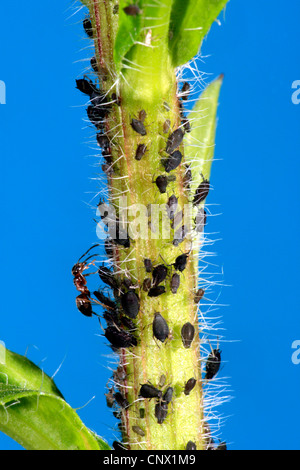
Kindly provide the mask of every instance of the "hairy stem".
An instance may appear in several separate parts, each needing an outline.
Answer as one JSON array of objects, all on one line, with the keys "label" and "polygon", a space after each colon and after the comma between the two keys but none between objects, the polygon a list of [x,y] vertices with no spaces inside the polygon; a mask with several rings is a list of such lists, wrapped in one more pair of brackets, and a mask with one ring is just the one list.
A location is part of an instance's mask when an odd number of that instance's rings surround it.
[{"label": "hairy stem", "polygon": [[[100,87],[110,98],[114,94],[115,101],[105,121],[105,133],[109,139],[112,162],[108,176],[109,202],[115,209],[120,221],[125,217],[124,226],[130,225],[130,246],[125,247],[118,243],[114,245],[114,270],[120,289],[115,295],[118,302],[129,289],[138,295],[140,306],[138,314],[134,320],[137,346],[119,349],[120,363],[126,372],[126,378],[116,385],[129,403],[121,412],[123,444],[129,449],[146,449],[150,450],[169,449],[185,449],[188,442],[192,441],[198,450],[206,449],[207,438],[203,407],[203,392],[197,307],[194,298],[198,285],[198,267],[199,243],[197,238],[183,236],[183,242],[174,242],[176,231],[183,224],[193,236],[195,209],[191,203],[193,199],[185,183],[187,171],[183,141],[176,148],[184,155],[181,164],[175,169],[167,173],[163,164],[170,156],[166,151],[167,140],[173,132],[182,127],[182,112],[179,99],[176,72],[172,65],[168,50],[169,34],[169,24],[172,1],[166,0],[162,6],[152,5],[152,10],[144,12],[140,36],[123,60],[123,66],[119,72],[113,58],[113,46],[117,29],[117,16],[113,3],[106,0],[94,0],[88,3],[93,28]],[[165,287],[165,292],[156,297],[150,297],[148,290],[143,288],[145,278],[151,279],[151,286],[155,287],[152,275],[146,272],[144,262],[146,258],[151,260],[154,266],[163,265],[167,267],[167,276],[161,285]],[[172,387],[173,395],[167,407],[167,414],[161,423],[157,415],[157,406],[163,402],[161,396],[151,400],[140,396],[141,384],[152,384],[164,394],[168,387]],[[174,194],[179,202],[177,212],[183,210],[185,219],[176,227],[172,227],[172,221],[166,216],[168,199]],[[153,336],[153,322],[157,312],[167,321],[170,333],[163,343]],[[185,347],[181,334],[182,326],[188,322],[194,326],[195,335],[190,347]],[[162,223],[154,224],[155,214],[149,211],[149,204],[159,208],[164,217]],[[156,177],[166,175],[169,179],[166,191],[162,193],[156,183]],[[176,294],[171,292],[171,280],[174,273],[180,276],[180,286]],[[186,268],[181,272],[176,267],[176,259],[183,254],[187,255]],[[132,118],[144,123],[147,135],[141,135],[132,124]],[[140,160],[135,158],[137,149],[140,144],[146,145],[146,151]],[[188,379],[195,379],[196,384],[189,394],[184,392]],[[137,223],[137,215],[142,213],[147,218],[147,225]],[[141,118],[141,111],[146,111],[146,117]],[[169,120],[169,131],[165,126]]]}]

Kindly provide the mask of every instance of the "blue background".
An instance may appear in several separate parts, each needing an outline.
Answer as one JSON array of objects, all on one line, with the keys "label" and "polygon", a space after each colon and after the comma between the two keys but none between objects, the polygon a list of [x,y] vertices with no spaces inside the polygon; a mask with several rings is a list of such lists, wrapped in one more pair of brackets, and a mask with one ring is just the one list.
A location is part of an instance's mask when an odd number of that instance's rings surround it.
[{"label": "blue background", "polygon": [[[298,0],[270,2],[230,0],[221,28],[215,23],[202,48],[204,59],[199,68],[214,77],[224,71],[225,77],[220,102],[216,152],[209,203],[218,204],[216,211],[223,214],[209,220],[208,231],[217,232],[214,261],[224,270],[224,285],[219,302],[229,306],[220,308],[227,339],[222,345],[224,364],[221,374],[227,377],[233,399],[221,407],[221,414],[228,417],[222,430],[222,438],[229,442],[229,449],[300,449],[299,433],[300,409],[299,403],[300,367],[291,363],[292,342],[300,338],[298,297],[300,249],[299,239],[300,107],[291,103],[292,82],[300,78],[299,25],[300,5]],[[98,183],[90,179],[97,173],[92,129],[85,123],[84,99],[75,88],[74,79],[80,77],[88,63],[81,61],[92,56],[91,44],[85,37],[80,23],[84,13],[71,17],[78,4],[67,1],[41,2],[33,0],[28,8],[27,2],[6,2],[2,5],[0,78],[7,85],[7,105],[0,105],[1,161],[1,313],[0,338],[8,348],[23,355],[28,348],[28,356],[52,375],[64,360],[55,382],[73,407],[81,407],[95,396],[94,400],[78,412],[85,424],[107,438],[110,444],[117,435],[116,422],[105,405],[104,387],[111,373],[110,349],[105,344],[96,320],[87,319],[78,313],[74,304],[76,294],[70,271],[80,254],[96,241],[94,211],[88,206],[98,189]],[[20,449],[19,445],[0,434],[0,449]]]}]

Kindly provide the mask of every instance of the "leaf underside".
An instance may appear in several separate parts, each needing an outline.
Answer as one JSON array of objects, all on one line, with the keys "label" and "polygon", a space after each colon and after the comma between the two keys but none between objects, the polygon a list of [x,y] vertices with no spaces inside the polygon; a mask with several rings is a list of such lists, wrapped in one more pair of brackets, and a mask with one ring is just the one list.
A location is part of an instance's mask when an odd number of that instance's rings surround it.
[{"label": "leaf underside", "polygon": [[190,134],[186,134],[184,141],[187,149],[186,163],[190,165],[193,177],[191,184],[191,190],[194,192],[203,179],[210,179],[211,167],[214,156],[215,144],[216,121],[218,102],[221,87],[223,80],[223,75],[220,75],[217,79],[210,83],[203,92],[193,108],[189,115],[189,119],[192,125],[192,130]]}]

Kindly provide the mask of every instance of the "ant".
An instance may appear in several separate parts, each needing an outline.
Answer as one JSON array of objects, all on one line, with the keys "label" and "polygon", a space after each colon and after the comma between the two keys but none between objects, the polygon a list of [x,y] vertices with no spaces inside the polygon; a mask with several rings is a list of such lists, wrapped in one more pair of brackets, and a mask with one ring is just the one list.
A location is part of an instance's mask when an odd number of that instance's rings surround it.
[{"label": "ant", "polygon": [[86,277],[91,273],[83,275],[83,271],[89,268],[90,265],[94,265],[94,260],[89,263],[86,262],[96,255],[91,255],[84,261],[80,261],[93,249],[100,244],[95,244],[84,253],[73,267],[71,272],[74,277],[73,281],[76,288],[81,294],[76,298],[76,305],[79,311],[86,316],[92,316],[93,312],[92,309],[90,296],[90,292],[87,287]]}]

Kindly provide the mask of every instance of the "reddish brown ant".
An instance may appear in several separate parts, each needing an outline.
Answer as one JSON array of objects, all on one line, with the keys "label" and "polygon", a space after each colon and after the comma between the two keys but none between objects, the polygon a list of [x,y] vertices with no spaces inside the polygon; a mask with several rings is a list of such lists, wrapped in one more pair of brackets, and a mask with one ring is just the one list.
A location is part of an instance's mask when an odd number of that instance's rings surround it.
[{"label": "reddish brown ant", "polygon": [[92,309],[91,305],[90,292],[87,287],[87,283],[86,278],[91,273],[83,275],[83,271],[89,268],[90,265],[94,265],[94,260],[89,263],[86,262],[96,255],[89,256],[85,261],[80,261],[93,249],[100,244],[95,244],[90,248],[80,257],[78,261],[73,267],[71,272],[74,277],[73,281],[76,288],[81,294],[76,298],[76,305],[80,312],[87,316],[92,316]]}]

